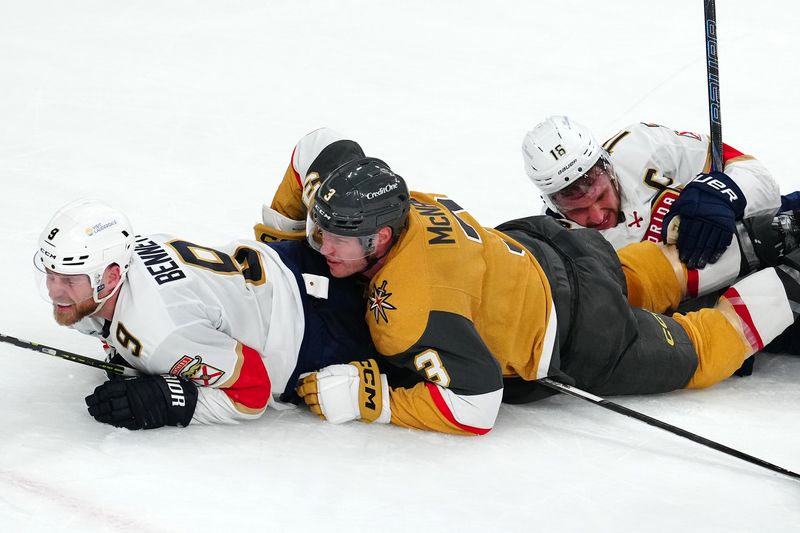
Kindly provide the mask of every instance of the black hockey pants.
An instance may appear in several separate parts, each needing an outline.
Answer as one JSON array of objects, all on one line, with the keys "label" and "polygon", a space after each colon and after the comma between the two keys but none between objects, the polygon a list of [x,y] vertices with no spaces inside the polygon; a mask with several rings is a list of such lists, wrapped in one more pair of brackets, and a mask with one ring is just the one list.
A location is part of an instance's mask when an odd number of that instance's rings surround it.
[{"label": "black hockey pants", "polygon": [[[694,347],[682,327],[670,317],[631,307],[627,302],[625,278],[615,250],[597,231],[589,229],[567,230],[551,217],[534,216],[502,223],[497,229],[515,239],[530,251],[544,270],[550,283],[559,324],[557,347],[552,359],[559,367],[550,373],[556,378],[601,395],[660,393],[682,388],[689,382],[697,366],[697,356]],[[524,403],[541,397],[541,387],[532,387],[518,379],[506,381],[504,400],[510,403]]]}]

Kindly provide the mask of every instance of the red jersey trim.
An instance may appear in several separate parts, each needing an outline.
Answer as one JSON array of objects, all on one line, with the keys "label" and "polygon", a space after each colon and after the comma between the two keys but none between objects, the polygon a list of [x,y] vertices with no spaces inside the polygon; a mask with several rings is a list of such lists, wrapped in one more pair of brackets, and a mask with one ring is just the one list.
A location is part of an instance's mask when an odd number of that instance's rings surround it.
[{"label": "red jersey trim", "polygon": [[759,352],[764,346],[763,341],[757,329],[746,305],[738,292],[735,288],[730,287],[723,295],[731,304],[738,315],[744,324],[745,328],[745,336],[753,349]]},{"label": "red jersey trim", "polygon": [[723,143],[723,163],[725,163],[732,159],[746,155],[735,148]]},{"label": "red jersey trim", "polygon": [[687,269],[686,276],[687,274],[687,296],[691,298],[695,298],[698,296],[699,288],[699,271],[695,269]]},{"label": "red jersey trim", "polygon": [[442,415],[453,425],[464,431],[478,435],[483,435],[489,432],[492,428],[479,428],[463,424],[457,421],[446,402],[439,389],[434,383],[426,383],[426,386],[436,406]]},{"label": "red jersey trim", "polygon": [[241,369],[237,379],[230,386],[221,389],[232,402],[237,410],[248,413],[256,413],[261,411],[266,407],[271,391],[271,383],[265,367],[259,353],[255,350],[239,343],[236,350],[241,352],[242,360]]}]

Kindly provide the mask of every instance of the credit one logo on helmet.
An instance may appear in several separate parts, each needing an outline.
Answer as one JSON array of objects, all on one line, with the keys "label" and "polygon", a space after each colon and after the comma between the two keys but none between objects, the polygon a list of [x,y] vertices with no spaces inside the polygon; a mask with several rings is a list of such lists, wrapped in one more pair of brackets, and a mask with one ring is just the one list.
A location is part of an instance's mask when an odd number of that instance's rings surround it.
[{"label": "credit one logo on helmet", "polygon": [[111,221],[106,223],[99,223],[85,229],[86,236],[91,236],[96,234],[104,230],[117,224],[119,222],[115,219]]},{"label": "credit one logo on helmet", "polygon": [[398,187],[398,183],[392,183],[382,187],[376,191],[369,192],[365,194],[365,197],[370,200],[393,190]]}]

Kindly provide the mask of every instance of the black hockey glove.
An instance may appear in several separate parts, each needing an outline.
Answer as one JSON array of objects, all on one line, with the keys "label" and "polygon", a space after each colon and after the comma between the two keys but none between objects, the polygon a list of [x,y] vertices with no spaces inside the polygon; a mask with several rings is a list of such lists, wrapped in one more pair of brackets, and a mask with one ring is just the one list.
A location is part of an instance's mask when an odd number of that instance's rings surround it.
[{"label": "black hockey glove", "polygon": [[736,229],[736,220],[742,218],[746,204],[746,200],[741,190],[731,178],[722,172],[714,172],[709,174],[700,174],[685,187],[666,215],[662,229],[662,238],[666,243],[670,223],[675,216],[680,216],[677,244],[680,259],[689,268],[703,268],[708,263],[715,263],[731,243]]},{"label": "black hockey glove", "polygon": [[190,423],[196,405],[198,393],[196,385],[189,381],[171,375],[138,377],[122,380],[109,381],[97,387],[94,392],[85,399],[89,412],[97,421],[132,430],[157,428],[165,425],[174,426],[185,426]]}]

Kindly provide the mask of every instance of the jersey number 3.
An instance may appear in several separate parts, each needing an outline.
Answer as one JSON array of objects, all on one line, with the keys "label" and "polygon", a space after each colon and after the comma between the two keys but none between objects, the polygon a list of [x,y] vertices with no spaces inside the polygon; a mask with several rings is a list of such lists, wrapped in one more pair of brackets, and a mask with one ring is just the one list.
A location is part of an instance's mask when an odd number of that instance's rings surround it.
[{"label": "jersey number 3", "polygon": [[428,380],[443,387],[448,387],[450,381],[450,377],[447,371],[442,364],[439,354],[434,350],[428,349],[415,356],[414,361],[415,368],[419,371],[424,370]]}]

